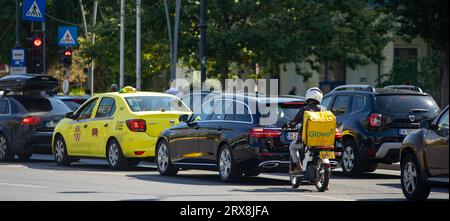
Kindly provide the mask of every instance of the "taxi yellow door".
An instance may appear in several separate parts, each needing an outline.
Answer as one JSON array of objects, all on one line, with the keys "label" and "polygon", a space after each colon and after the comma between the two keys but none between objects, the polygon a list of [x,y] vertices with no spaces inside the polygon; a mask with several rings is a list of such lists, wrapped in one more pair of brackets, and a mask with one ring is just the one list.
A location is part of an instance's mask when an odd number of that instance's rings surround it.
[{"label": "taxi yellow door", "polygon": [[102,97],[99,103],[90,125],[89,136],[89,151],[91,156],[102,157],[106,157],[106,143],[111,131],[110,129],[112,126],[112,122],[114,119],[115,107],[116,107],[115,103],[115,99],[111,97]]},{"label": "taxi yellow door", "polygon": [[67,134],[64,135],[64,139],[65,139],[69,155],[75,155],[84,156],[88,155],[89,146],[89,125],[93,111],[98,99],[94,98],[82,106],[74,115],[74,119],[69,125],[67,129]]}]

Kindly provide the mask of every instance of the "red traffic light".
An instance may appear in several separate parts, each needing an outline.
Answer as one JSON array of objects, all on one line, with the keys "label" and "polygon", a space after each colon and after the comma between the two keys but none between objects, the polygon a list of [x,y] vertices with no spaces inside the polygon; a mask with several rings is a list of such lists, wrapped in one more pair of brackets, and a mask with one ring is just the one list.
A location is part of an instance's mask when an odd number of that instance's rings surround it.
[{"label": "red traffic light", "polygon": [[42,39],[40,38],[37,38],[33,39],[33,45],[36,47],[40,47],[42,44]]},{"label": "red traffic light", "polygon": [[72,51],[70,50],[65,50],[64,52],[64,56],[72,56]]}]

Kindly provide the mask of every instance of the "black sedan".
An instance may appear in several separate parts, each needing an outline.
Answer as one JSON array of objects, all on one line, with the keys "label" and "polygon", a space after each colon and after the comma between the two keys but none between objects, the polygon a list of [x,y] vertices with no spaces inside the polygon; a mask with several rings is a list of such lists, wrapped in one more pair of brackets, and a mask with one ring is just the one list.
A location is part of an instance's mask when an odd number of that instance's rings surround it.
[{"label": "black sedan", "polygon": [[[239,95],[220,95],[206,102],[190,116],[184,115],[180,116],[181,123],[162,132],[157,143],[156,160],[160,175],[176,175],[180,168],[193,169],[218,170],[220,179],[224,181],[237,181],[242,175],[255,176],[262,172],[287,172],[290,162],[289,145],[295,136],[285,136],[280,127],[293,118],[304,101],[303,99],[293,98],[261,98]],[[267,109],[273,110],[269,115]]]},{"label": "black sedan", "polygon": [[0,88],[5,91],[0,100],[0,161],[12,160],[16,154],[22,160],[29,159],[33,153],[51,153],[51,142],[53,130],[59,120],[63,118],[65,114],[71,111],[61,100],[51,97],[46,96],[42,91],[49,90],[57,86],[57,82],[54,78],[46,76],[30,75],[12,75],[0,79]]}]

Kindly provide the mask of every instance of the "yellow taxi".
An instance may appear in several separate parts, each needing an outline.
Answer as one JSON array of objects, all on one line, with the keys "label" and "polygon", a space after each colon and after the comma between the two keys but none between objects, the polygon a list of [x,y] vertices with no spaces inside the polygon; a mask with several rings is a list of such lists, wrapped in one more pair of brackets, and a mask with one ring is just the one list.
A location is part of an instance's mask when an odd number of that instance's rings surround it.
[{"label": "yellow taxi", "polygon": [[67,165],[83,157],[106,158],[110,167],[117,170],[123,169],[137,164],[141,161],[155,156],[155,146],[159,133],[169,127],[178,124],[180,115],[191,114],[190,110],[183,102],[173,95],[153,92],[139,92],[131,87],[126,87],[118,92],[100,94],[92,97],[73,113],[68,113],[65,118],[58,123],[53,134],[52,149],[56,162],[60,165]]}]

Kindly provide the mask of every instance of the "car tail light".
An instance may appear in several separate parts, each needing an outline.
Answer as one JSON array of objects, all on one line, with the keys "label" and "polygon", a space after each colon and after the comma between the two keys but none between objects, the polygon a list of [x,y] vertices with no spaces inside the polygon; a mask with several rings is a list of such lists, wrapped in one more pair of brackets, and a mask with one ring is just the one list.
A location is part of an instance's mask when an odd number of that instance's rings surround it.
[{"label": "car tail light", "polygon": [[21,124],[22,125],[36,125],[42,122],[41,118],[34,116],[30,116],[32,117],[27,117],[22,119]]},{"label": "car tail light", "polygon": [[251,128],[250,134],[249,132],[250,137],[259,138],[276,138],[281,136],[282,132],[281,130],[271,129],[257,128],[253,128],[252,130]]},{"label": "car tail light", "polygon": [[371,127],[380,127],[382,124],[382,116],[381,114],[373,113],[369,116],[369,123]]},{"label": "car tail light", "polygon": [[337,139],[341,139],[342,138],[342,134],[339,129],[336,128],[335,137]]},{"label": "car tail light", "polygon": [[145,120],[139,119],[133,119],[131,120],[127,120],[126,123],[127,126],[131,131],[136,132],[145,132],[146,130],[146,124]]}]

